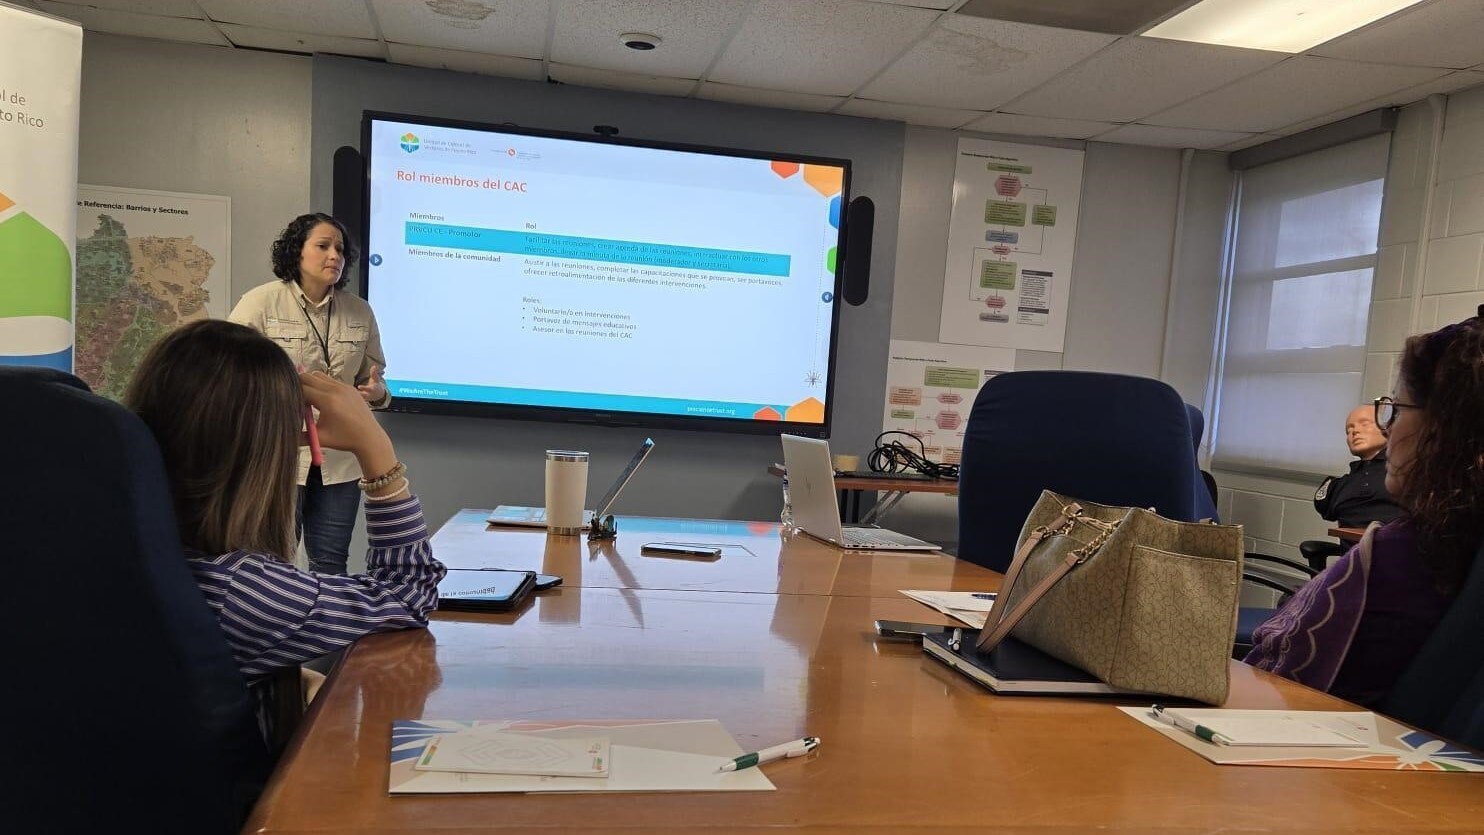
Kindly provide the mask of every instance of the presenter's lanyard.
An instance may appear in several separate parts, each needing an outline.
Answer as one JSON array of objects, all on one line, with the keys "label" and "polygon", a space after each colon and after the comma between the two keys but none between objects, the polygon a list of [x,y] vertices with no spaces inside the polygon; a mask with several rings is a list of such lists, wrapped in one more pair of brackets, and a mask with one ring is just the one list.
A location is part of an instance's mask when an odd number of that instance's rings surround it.
[{"label": "presenter's lanyard", "polygon": [[315,335],[322,349],[327,374],[333,375],[328,347],[328,334],[333,318],[333,295],[327,304],[327,324],[325,332],[321,333],[314,321],[313,317],[309,313],[307,305],[301,302],[301,310]]}]

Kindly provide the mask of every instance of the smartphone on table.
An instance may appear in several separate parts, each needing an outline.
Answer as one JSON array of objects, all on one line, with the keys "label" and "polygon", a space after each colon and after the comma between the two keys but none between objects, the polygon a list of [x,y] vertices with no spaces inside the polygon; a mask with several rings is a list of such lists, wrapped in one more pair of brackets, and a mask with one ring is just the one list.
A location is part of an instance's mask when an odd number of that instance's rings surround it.
[{"label": "smartphone on table", "polygon": [[714,545],[687,543],[652,542],[641,545],[641,554],[657,556],[690,557],[708,559],[721,557],[722,548]]}]

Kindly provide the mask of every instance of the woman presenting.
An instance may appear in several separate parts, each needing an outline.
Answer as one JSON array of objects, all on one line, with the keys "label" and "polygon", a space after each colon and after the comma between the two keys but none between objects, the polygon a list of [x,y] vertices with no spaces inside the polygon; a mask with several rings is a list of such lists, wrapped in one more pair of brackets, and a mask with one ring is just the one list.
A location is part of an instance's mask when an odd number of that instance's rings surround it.
[{"label": "woman presenting", "polygon": [[[227,318],[261,332],[279,345],[302,372],[321,372],[355,387],[373,409],[385,408],[391,400],[382,375],[385,362],[375,317],[368,303],[344,288],[348,280],[346,270],[357,254],[343,223],[325,214],[314,213],[296,217],[271,246],[273,274],[279,278],[252,289],[244,295]],[[296,533],[302,533],[311,571],[323,574],[345,574],[352,531],[360,504],[358,482],[363,475],[355,457],[347,452],[325,448],[321,466],[312,465],[308,448],[301,448],[298,459]]]}]

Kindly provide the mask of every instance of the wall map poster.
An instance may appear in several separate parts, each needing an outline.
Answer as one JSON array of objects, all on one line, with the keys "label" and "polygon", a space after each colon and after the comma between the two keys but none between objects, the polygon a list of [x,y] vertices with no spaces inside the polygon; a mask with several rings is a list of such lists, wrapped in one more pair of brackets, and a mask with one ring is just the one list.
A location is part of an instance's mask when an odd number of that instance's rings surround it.
[{"label": "wall map poster", "polygon": [[958,143],[940,332],[942,342],[1056,352],[1063,351],[1084,160],[1083,151],[963,138]]},{"label": "wall map poster", "polygon": [[160,336],[178,325],[201,317],[225,318],[230,308],[230,198],[79,184],[76,215],[77,243],[77,324],[75,373],[99,393],[119,400],[139,360]]}]

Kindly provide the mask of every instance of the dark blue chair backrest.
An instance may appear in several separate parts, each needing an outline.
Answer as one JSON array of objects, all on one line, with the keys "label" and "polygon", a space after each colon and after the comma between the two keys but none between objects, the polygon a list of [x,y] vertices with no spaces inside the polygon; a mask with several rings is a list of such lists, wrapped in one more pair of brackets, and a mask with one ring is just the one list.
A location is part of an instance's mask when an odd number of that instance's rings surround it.
[{"label": "dark blue chair backrest", "polygon": [[269,768],[267,750],[256,725],[249,693],[217,622],[184,562],[160,453],[147,427],[124,407],[92,394],[76,377],[49,369],[0,366],[0,459],[6,463],[0,491],[4,536],[0,607],[10,625],[6,647],[7,685],[0,689],[0,715],[7,716],[13,755],[0,771],[13,816],[37,815],[35,826],[17,825],[15,831],[82,832],[115,831],[205,833],[237,831]]},{"label": "dark blue chair backrest", "polygon": [[1200,446],[1203,439],[1205,421],[1203,414],[1199,408],[1186,402],[1185,408],[1190,429],[1190,435],[1193,449],[1198,459]]},{"label": "dark blue chair backrest", "polygon": [[1484,752],[1484,544],[1481,545],[1464,586],[1423,648],[1380,706],[1381,711],[1407,723]]},{"label": "dark blue chair backrest", "polygon": [[1169,385],[1152,379],[1092,372],[1038,371],[1003,374],[992,378],[979,392],[966,427],[960,475],[959,522],[959,557],[1001,572],[1009,565],[1023,523],[1043,488],[1100,504],[1151,507],[1167,518],[1189,521],[1215,517],[1215,507],[1198,473],[1186,405]]}]

